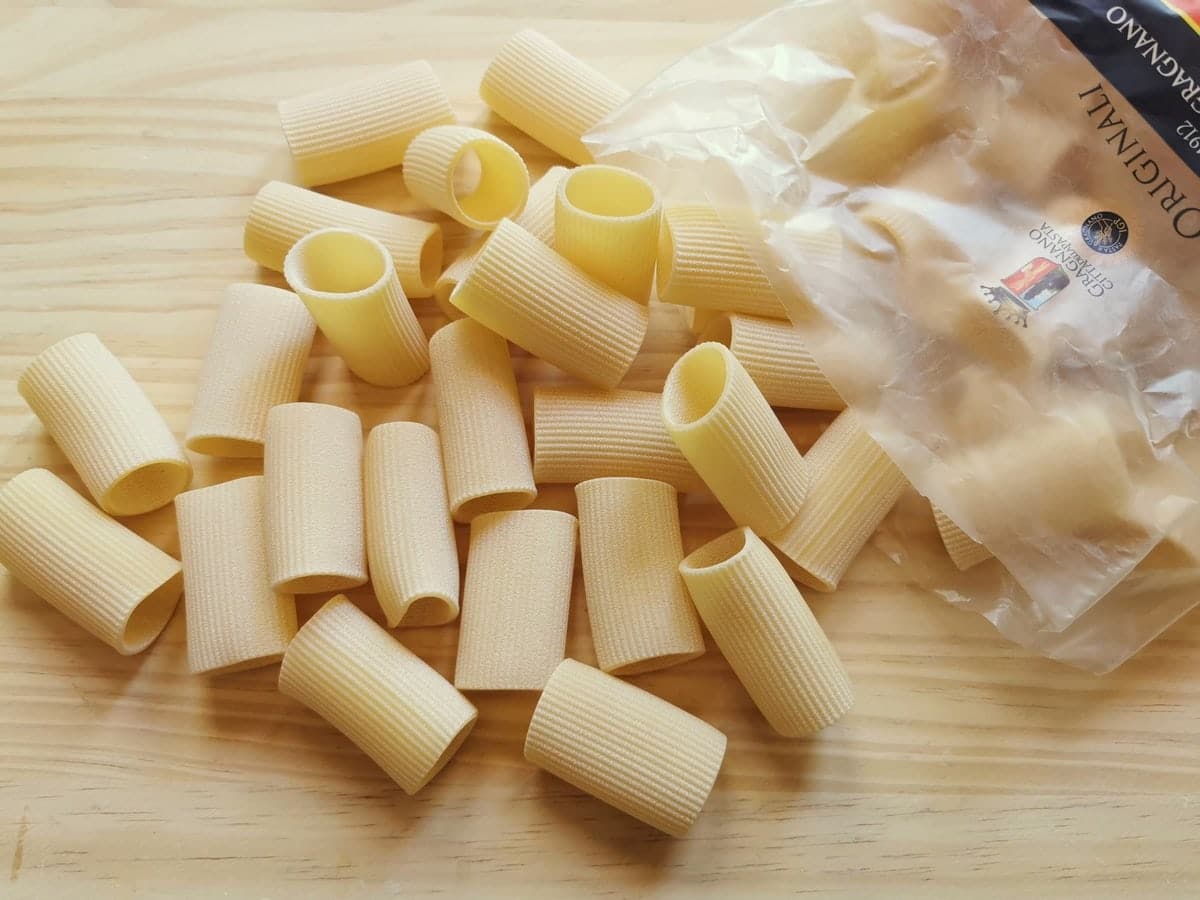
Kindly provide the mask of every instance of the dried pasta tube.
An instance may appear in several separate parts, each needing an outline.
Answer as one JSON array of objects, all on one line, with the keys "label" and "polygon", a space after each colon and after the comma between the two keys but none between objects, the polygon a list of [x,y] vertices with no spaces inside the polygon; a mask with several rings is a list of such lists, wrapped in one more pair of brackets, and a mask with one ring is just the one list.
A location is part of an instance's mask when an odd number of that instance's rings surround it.
[{"label": "dried pasta tube", "polygon": [[[404,156],[403,176],[406,187],[415,198],[471,228],[491,230],[505,217],[513,217],[523,209],[529,192],[528,172],[520,155],[502,140],[480,129],[456,125],[443,125],[422,132],[410,144]],[[469,191],[460,191],[456,184],[456,178],[467,159],[473,155],[479,170],[473,186]]]},{"label": "dried pasta tube", "polygon": [[420,423],[392,422],[376,426],[368,435],[364,458],[364,488],[368,564],[375,593],[389,627],[439,625],[456,619],[459,611],[459,568],[454,532],[446,492],[438,434]]},{"label": "dried pasta tube", "polygon": [[480,97],[494,112],[551,150],[578,164],[592,163],[593,157],[581,140],[596,124],[628,99],[629,92],[591,66],[583,62],[537,31],[523,30],[512,37],[500,50],[487,69],[480,85]]},{"label": "dried pasta tube", "polygon": [[19,376],[17,389],[82,479],[88,491],[106,513],[119,516],[137,515],[162,507],[188,486],[192,475],[191,465],[166,422],[123,365],[94,334],[82,333],[59,341],[37,355]]},{"label": "dried pasta tube", "polygon": [[537,495],[531,464],[529,448],[516,382],[506,341],[473,320],[465,319],[445,326],[433,335],[430,346],[440,437],[450,509],[455,522],[469,522],[481,513],[528,507]]},{"label": "dried pasta tube", "polygon": [[[662,215],[657,264],[657,291],[660,302],[781,319],[788,319],[786,311],[763,271],[748,251],[742,238],[731,229],[715,207],[702,205],[667,207]],[[725,211],[726,218],[740,220],[745,214],[740,211]]]},{"label": "dried pasta tube", "polygon": [[526,760],[617,809],[669,835],[681,837],[691,828],[710,794],[723,761],[727,741],[724,734],[697,717],[637,687],[569,658],[558,665],[538,701],[526,738],[524,752]]},{"label": "dried pasta tube", "polygon": [[778,531],[794,519],[809,490],[810,475],[806,463],[745,369],[729,349],[717,342],[697,344],[674,364],[664,385],[662,411],[667,431],[734,521],[769,535]]},{"label": "dried pasta tube", "polygon": [[908,481],[883,450],[862,427],[857,415],[851,410],[845,410],[835,419],[804,457],[812,475],[812,487],[796,518],[779,532],[765,536],[775,546],[782,562],[792,577],[817,590],[832,591],[908,485]]},{"label": "dried pasta tube", "polygon": [[359,417],[351,411],[331,405],[312,403],[290,403],[274,407],[268,415],[264,465],[266,495],[265,512],[269,573],[272,588],[281,593],[303,594],[347,589],[366,583],[367,575],[363,529],[362,460],[362,437]]},{"label": "dried pasta tube", "polygon": [[640,348],[648,326],[648,308],[596,281],[512,221],[503,221],[488,240],[467,277],[456,287],[450,302],[462,312],[536,356],[581,379],[602,387],[615,387],[628,372]]},{"label": "dried pasta tube", "polygon": [[536,482],[574,484],[594,478],[613,477],[645,478],[665,482],[684,492],[703,490],[704,483],[666,430],[663,420],[661,395],[644,391],[538,386],[534,393],[534,450],[533,473]]},{"label": "dried pasta tube", "polygon": [[983,544],[970,537],[939,508],[934,507],[934,515],[938,531],[947,552],[955,566],[961,571],[965,571],[994,557],[990,550]]},{"label": "dried pasta tube", "polygon": [[842,410],[846,405],[820,369],[802,341],[798,330],[791,323],[736,314],[719,314],[701,336],[701,341],[716,341],[727,346],[743,365],[770,405],[777,407],[828,410]]},{"label": "dried pasta tube", "polygon": [[244,228],[244,251],[248,257],[263,267],[279,272],[283,271],[285,258],[296,242],[309,233],[328,228],[348,229],[376,239],[388,249],[406,297],[418,298],[431,296],[442,265],[443,253],[442,230],[437,224],[366,207],[273,180],[261,188],[254,198]]},{"label": "dried pasta tube", "polygon": [[667,483],[638,478],[599,478],[580,483],[576,489],[579,511],[580,544],[589,621],[600,669],[615,675],[631,675],[672,666],[702,656],[705,648],[699,623],[678,571],[683,552],[676,491]]},{"label": "dried pasta tube", "polygon": [[483,514],[472,521],[454,685],[463,690],[540,690],[564,656],[576,543],[576,519],[573,515],[553,510],[520,510]]},{"label": "dried pasta tube", "polygon": [[284,263],[284,276],[306,305],[320,328],[355,375],[372,384],[391,387],[409,384],[422,376],[429,368],[428,342],[400,284],[390,254],[380,242],[364,234],[342,229],[326,229],[309,234],[295,244]]},{"label": "dried pasta tube", "polygon": [[433,779],[456,753],[473,728],[478,716],[476,708],[439,674],[356,607],[342,594],[331,599],[301,628],[284,655],[279,677],[279,690],[313,710],[353,742],[409,795],[415,794]]},{"label": "dried pasta tube", "polygon": [[181,594],[183,585],[180,563],[96,508],[46,469],[30,469],[14,477],[0,489],[0,562],[15,578],[91,634],[125,656],[140,653],[156,639],[169,621]]},{"label": "dried pasta tube", "polygon": [[853,706],[854,692],[843,664],[787,572],[762,540],[746,527],[719,536],[684,559],[679,569],[702,620],[748,693],[773,729],[788,738],[811,735],[841,718]]},{"label": "dried pasta tube", "polygon": [[573,170],[559,182],[555,216],[555,249],[588,274],[624,295],[643,303],[648,303],[653,281],[661,216],[661,203],[656,189],[647,179],[631,171],[608,165],[587,165]]},{"label": "dried pasta tube", "polygon": [[415,61],[352,82],[344,83],[280,102],[278,108],[282,126],[292,154],[298,179],[304,185],[320,185],[356,177],[399,165],[410,142],[424,129],[453,122],[455,118],[446,93],[427,61]]},{"label": "dried pasta tube", "polygon": [[298,628],[294,597],[272,591],[267,570],[263,476],[252,476],[182,493],[175,501],[185,585],[188,662],[192,674],[229,672],[264,666],[279,661]]},{"label": "dried pasta tube", "polygon": [[186,439],[187,450],[219,457],[262,457],[267,413],[272,406],[297,401],[316,325],[301,300],[289,291],[258,284],[232,284],[228,288],[201,371]]}]

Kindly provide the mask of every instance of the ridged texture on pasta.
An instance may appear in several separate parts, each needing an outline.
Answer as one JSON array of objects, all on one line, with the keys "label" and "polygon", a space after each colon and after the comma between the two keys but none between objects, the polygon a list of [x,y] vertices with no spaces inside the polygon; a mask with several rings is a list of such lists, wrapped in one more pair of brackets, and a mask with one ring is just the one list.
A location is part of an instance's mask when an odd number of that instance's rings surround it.
[{"label": "ridged texture on pasta", "polygon": [[480,515],[472,521],[454,685],[463,690],[541,690],[564,654],[576,545],[576,517],[554,510],[519,510]]},{"label": "ridged texture on pasta", "polygon": [[787,571],[803,584],[821,591],[833,591],[853,561],[908,485],[908,481],[887,455],[862,427],[854,411],[846,410],[835,419],[804,457],[813,478],[807,498],[795,519],[780,532],[765,536],[776,548]]},{"label": "ridged texture on pasta", "polygon": [[478,717],[476,708],[439,674],[353,605],[344,595],[332,598],[301,628],[285,654],[279,676],[279,690],[309,707],[351,740],[409,795],[415,794],[441,771],[468,736]]},{"label": "ridged texture on pasta", "polygon": [[289,291],[258,284],[231,284],[227,289],[201,371],[186,438],[187,450],[219,457],[262,457],[267,413],[272,406],[297,401],[316,325],[301,300]]},{"label": "ridged texture on pasta", "polygon": [[765,543],[746,527],[719,536],[687,557],[679,568],[698,612],[732,669],[772,728],[786,737],[801,737],[815,733],[841,718],[854,704],[854,692],[845,668],[795,585]]},{"label": "ridged texture on pasta", "polygon": [[657,263],[657,288],[659,301],[705,309],[737,312],[771,318],[787,319],[786,311],[767,278],[738,235],[728,226],[714,207],[702,205],[666,207],[663,212]]},{"label": "ridged texture on pasta", "polygon": [[446,494],[440,445],[437,434],[422,424],[410,422],[390,422],[373,428],[367,438],[364,457],[364,487],[368,565],[375,594],[390,627],[439,625],[456,619],[459,611],[459,567],[454,532]]},{"label": "ridged texture on pasta", "polygon": [[480,513],[522,508],[532,503],[537,493],[532,470],[528,442],[516,382],[506,341],[473,320],[466,319],[444,326],[431,338],[430,349],[441,445],[450,510],[455,521],[469,522]]},{"label": "ridged texture on pasta", "polygon": [[809,489],[810,473],[802,457],[748,373],[727,347],[710,341],[694,347],[672,366],[664,387],[662,410],[667,432],[734,521],[768,535],[778,531],[794,519]]},{"label": "ridged texture on pasta", "polygon": [[601,120],[628,99],[629,92],[593,67],[583,62],[537,31],[523,30],[512,37],[500,50],[487,69],[480,85],[480,96],[494,112],[551,150],[578,164],[591,163],[594,159],[580,139]]},{"label": "ridged texture on pasta", "polygon": [[676,489],[663,482],[637,478],[599,478],[577,485],[581,555],[591,633],[600,669],[611,674],[630,675],[668,667],[701,656],[705,650],[700,625],[678,571],[683,552]]},{"label": "ridged texture on pasta", "polygon": [[842,410],[846,404],[829,382],[801,340],[798,330],[788,322],[736,314],[722,314],[709,324],[701,339],[707,341],[717,341],[728,346],[745,368],[770,405],[777,407],[828,410]]},{"label": "ridged texture on pasta", "polygon": [[58,341],[38,355],[19,376],[17,389],[82,479],[89,492],[104,511],[117,516],[138,515],[166,505],[189,484],[192,474],[190,463],[164,419],[122,364],[94,334],[82,333]]},{"label": "ridged texture on pasta", "polygon": [[347,589],[367,582],[362,484],[362,437],[360,420],[356,413],[329,404],[293,403],[274,407],[268,415],[264,467],[266,495],[265,512],[269,575],[274,591],[300,594]]},{"label": "ridged texture on pasta", "polygon": [[653,281],[661,216],[661,203],[655,187],[639,174],[613,166],[591,165],[574,169],[559,183],[556,200],[554,249],[585,272],[617,291],[642,303],[648,302]]},{"label": "ridged texture on pasta", "polygon": [[610,477],[646,478],[665,482],[684,492],[703,490],[704,483],[666,430],[663,419],[661,395],[642,391],[538,386],[534,393],[534,478],[539,483],[577,483],[595,478]]},{"label": "ridged texture on pasta", "polygon": [[711,792],[722,763],[727,743],[725,735],[700,719],[639,688],[569,658],[558,666],[537,703],[525,742],[526,760],[615,808],[667,834],[680,838],[691,828]]},{"label": "ridged texture on pasta", "polygon": [[512,221],[503,221],[484,245],[471,270],[451,296],[451,303],[469,316],[534,355],[583,380],[604,387],[614,387],[625,377],[639,350],[648,328],[648,308],[596,281]]},{"label": "ridged texture on pasta", "polygon": [[267,569],[264,518],[264,488],[262,476],[251,476],[183,493],[175,501],[184,577],[188,662],[192,674],[228,672],[263,666],[279,661],[298,627],[294,597],[272,591]]},{"label": "ridged texture on pasta", "polygon": [[284,263],[284,275],[292,289],[298,294],[322,331],[356,376],[372,384],[388,387],[407,385],[421,377],[429,368],[428,342],[404,293],[388,251],[377,239],[345,229],[327,229],[310,233],[295,244]]},{"label": "ridged texture on pasta", "polygon": [[254,198],[244,226],[244,251],[248,257],[263,267],[279,272],[283,271],[285,258],[296,242],[311,232],[327,228],[343,228],[373,237],[385,246],[391,255],[403,290],[409,298],[431,297],[442,265],[443,247],[441,227],[436,224],[358,205],[278,181],[272,181],[262,187]]},{"label": "ridged texture on pasta", "polygon": [[[443,125],[423,131],[411,142],[404,156],[403,179],[413,197],[471,228],[491,230],[503,218],[516,216],[524,207],[529,190],[528,172],[520,155],[502,140],[480,129],[456,125]],[[478,164],[477,179],[469,191],[456,188],[456,177],[461,163],[468,154],[473,154]]]},{"label": "ridged texture on pasta", "polygon": [[341,84],[280,102],[278,108],[282,127],[292,153],[298,180],[304,185],[320,185],[364,175],[401,164],[406,148],[418,133],[428,128],[454,122],[455,116],[443,88],[427,61],[415,61],[357,80]]},{"label": "ridged texture on pasta", "polygon": [[14,577],[84,629],[123,655],[140,653],[162,632],[177,605],[183,585],[180,563],[106,515],[46,469],[32,469],[19,474],[0,489],[0,562]]},{"label": "ridged texture on pasta", "polygon": [[940,508],[934,507],[934,515],[938,531],[947,552],[955,566],[962,572],[995,557],[985,545],[973,539],[955,523]]}]

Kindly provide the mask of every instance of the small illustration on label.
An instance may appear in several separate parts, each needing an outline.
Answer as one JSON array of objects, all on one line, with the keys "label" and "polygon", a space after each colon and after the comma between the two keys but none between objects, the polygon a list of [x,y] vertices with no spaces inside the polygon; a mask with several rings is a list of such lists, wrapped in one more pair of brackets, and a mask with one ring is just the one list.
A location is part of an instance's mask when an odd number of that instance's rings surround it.
[{"label": "small illustration on label", "polygon": [[1070,284],[1070,278],[1062,266],[1044,257],[1037,257],[1027,263],[1018,270],[1002,280],[1000,285],[983,285],[982,289],[995,313],[1026,328],[1028,314],[1039,309]]},{"label": "small illustration on label", "polygon": [[1129,226],[1124,218],[1112,211],[1101,211],[1093,214],[1084,221],[1081,231],[1084,242],[1094,251],[1105,254],[1117,253],[1126,245],[1129,235]]}]

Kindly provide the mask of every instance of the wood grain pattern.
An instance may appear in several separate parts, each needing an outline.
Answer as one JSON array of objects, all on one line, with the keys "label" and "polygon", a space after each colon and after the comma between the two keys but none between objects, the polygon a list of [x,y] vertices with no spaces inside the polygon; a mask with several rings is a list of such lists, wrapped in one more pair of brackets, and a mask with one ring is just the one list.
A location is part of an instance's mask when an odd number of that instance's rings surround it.
[{"label": "wood grain pattern", "polygon": [[[856,681],[859,701],[850,716],[811,742],[773,737],[716,651],[682,667],[631,679],[716,725],[730,736],[727,760],[709,804],[688,839],[668,839],[524,764],[520,751],[535,695],[475,695],[481,722],[459,755],[427,790],[410,799],[328,725],[275,690],[275,668],[211,679],[187,676],[182,614],[145,656],[120,658],[0,574],[0,895],[17,897],[161,895],[275,897],[350,895],[743,897],[767,895],[1013,897],[1195,896],[1200,883],[1200,690],[1190,681],[1200,663],[1200,618],[1180,624],[1112,677],[1097,679],[1033,657],[998,638],[986,623],[908,585],[878,549],[870,547],[834,595],[810,598]],[[374,1],[286,3],[292,9],[225,10],[185,0],[168,8],[36,9],[0,12],[0,479],[37,464],[67,475],[63,459],[16,395],[16,374],[38,350],[68,333],[94,329],[131,368],[179,434],[184,430],[202,354],[226,283],[250,278],[280,284],[241,255],[241,222],[253,193],[267,178],[287,178],[287,154],[273,109],[274,100],[413,56],[429,57],[464,120],[492,127],[542,171],[552,157],[485,115],[474,90],[488,57],[514,29],[532,23],[633,88],[673,59],[772,2],[560,0],[515,8],[495,0],[418,0],[393,9]],[[397,418],[435,423],[428,377],[409,389],[386,390],[355,381],[319,337],[302,398],[354,406],[368,426]],[[654,311],[651,336],[626,386],[656,390],[689,339],[678,309]],[[336,186],[334,194],[392,209],[411,209],[397,170]],[[446,676],[453,668],[456,626],[404,632],[405,642]],[[729,525],[712,501],[692,496],[685,505],[686,546],[693,548]],[[568,649],[571,656],[594,662],[577,574]],[[170,509],[130,521],[170,553],[179,551]],[[255,472],[259,464],[195,458],[199,485]],[[533,384],[564,380],[549,365],[515,354],[527,415]],[[788,412],[785,423],[802,447],[812,442],[828,415]],[[919,503],[905,503],[895,515],[920,518],[925,540],[938,540]],[[545,489],[538,505],[573,509],[572,491]],[[430,301],[417,308],[427,332],[442,322]],[[468,234],[448,223],[455,249]]]}]

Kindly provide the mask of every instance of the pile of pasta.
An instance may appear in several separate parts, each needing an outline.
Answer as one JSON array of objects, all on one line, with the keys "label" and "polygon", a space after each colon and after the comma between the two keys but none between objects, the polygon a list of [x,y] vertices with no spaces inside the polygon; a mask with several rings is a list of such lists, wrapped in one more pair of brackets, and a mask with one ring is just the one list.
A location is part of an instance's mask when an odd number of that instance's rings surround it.
[{"label": "pile of pasta", "polygon": [[[68,337],[38,355],[20,377],[19,391],[77,472],[94,504],[46,469],[25,471],[0,488],[0,562],[49,603],[123,655],[148,648],[185,594],[188,662],[194,674],[231,672],[280,662],[279,689],[328,719],[410,794],[428,784],[467,739],[478,713],[463,691],[541,691],[524,746],[527,760],[668,834],[683,835],[698,816],[722,765],[727,738],[711,725],[624,680],[626,676],[686,663],[705,653],[703,624],[771,728],[788,738],[809,736],[841,718],[853,704],[851,680],[797,586],[831,592],[907,484],[819,371],[725,211],[703,206],[664,208],[654,185],[633,172],[594,163],[579,138],[627,97],[624,89],[534,31],[512,37],[486,71],[480,92],[492,111],[566,159],[531,186],[521,155],[495,135],[456,123],[445,93],[428,64],[415,63],[279,105],[301,186],[271,181],[255,197],[245,224],[244,248],[253,261],[282,273],[291,291],[253,283],[229,286],[204,363],[183,447],[122,363],[92,333]],[[297,400],[311,344],[318,327],[358,379],[398,389],[432,373],[439,429],[397,420],[364,432],[354,410]],[[443,271],[439,225],[344,202],[308,188],[398,165],[414,198],[487,236]],[[699,342],[675,363],[660,394],[620,388],[647,334],[650,296],[688,309]],[[454,681],[449,682],[341,593],[369,581],[388,629],[460,623]],[[684,556],[678,493],[708,489],[738,527]],[[578,382],[535,392],[531,452],[510,355],[510,343],[562,369]],[[566,632],[578,548],[598,668],[565,658]],[[186,448],[196,454],[263,459],[262,474],[193,489]],[[176,560],[117,521],[175,503],[181,560]],[[791,443],[772,406],[840,412],[806,456]],[[541,483],[575,484],[579,515],[532,507]],[[434,296],[448,322],[427,340],[408,300]],[[337,594],[298,629],[295,594]],[[470,526],[469,549],[461,581],[454,523]],[[465,159],[475,163],[476,183],[463,187]]]}]

